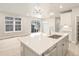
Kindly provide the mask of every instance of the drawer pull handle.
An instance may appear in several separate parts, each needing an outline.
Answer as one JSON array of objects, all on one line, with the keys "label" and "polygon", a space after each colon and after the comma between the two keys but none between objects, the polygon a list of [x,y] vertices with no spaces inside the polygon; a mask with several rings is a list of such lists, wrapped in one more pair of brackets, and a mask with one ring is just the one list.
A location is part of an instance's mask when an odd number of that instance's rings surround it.
[{"label": "drawer pull handle", "polygon": [[63,44],[62,44],[63,46],[65,45]]}]

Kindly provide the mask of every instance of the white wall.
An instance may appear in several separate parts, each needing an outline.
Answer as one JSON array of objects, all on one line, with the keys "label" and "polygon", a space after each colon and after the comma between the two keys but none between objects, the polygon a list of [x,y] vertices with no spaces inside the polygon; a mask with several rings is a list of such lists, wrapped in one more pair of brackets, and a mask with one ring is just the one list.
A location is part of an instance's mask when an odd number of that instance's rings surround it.
[{"label": "white wall", "polygon": [[49,28],[51,28],[52,32],[55,32],[55,17],[51,17],[46,19],[45,19],[48,23],[49,24]]},{"label": "white wall", "polygon": [[17,17],[15,16],[20,17],[16,15],[13,15],[4,13],[0,13],[0,39],[4,39],[5,38],[18,36],[22,35],[26,35],[30,34],[30,29],[31,31],[30,26],[30,18],[29,17],[19,16],[22,18],[22,29],[21,27],[22,31],[20,32],[8,32],[10,33],[6,32],[5,31],[5,16],[10,16]]},{"label": "white wall", "polygon": [[49,25],[47,21],[42,21],[42,32],[49,34]]},{"label": "white wall", "polygon": [[[31,33],[31,24],[30,26],[31,22],[30,24],[31,20],[30,22],[31,18],[30,17],[20,16],[22,19],[22,31],[20,32],[12,32],[6,33],[5,30],[5,24],[4,26],[5,22],[5,16],[10,16],[17,17],[15,16],[19,17],[19,16],[11,14],[5,13],[0,13],[0,55],[10,56],[11,54],[11,56],[15,55],[16,56],[20,55],[20,49],[21,51],[20,43],[16,37],[17,36],[21,36],[28,35]],[[16,38],[9,38],[11,37],[15,37]],[[6,38],[8,39],[5,39]]]}]

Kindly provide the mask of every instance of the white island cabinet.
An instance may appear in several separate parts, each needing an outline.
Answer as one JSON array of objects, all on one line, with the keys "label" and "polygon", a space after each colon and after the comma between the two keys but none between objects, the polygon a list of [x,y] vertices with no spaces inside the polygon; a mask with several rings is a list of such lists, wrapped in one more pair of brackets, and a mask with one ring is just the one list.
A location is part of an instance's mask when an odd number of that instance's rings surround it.
[{"label": "white island cabinet", "polygon": [[64,40],[60,40],[57,44],[57,55],[60,56],[65,56],[67,54],[69,45],[68,36],[67,36],[62,39]]},{"label": "white island cabinet", "polygon": [[51,35],[61,35],[61,37],[57,39],[53,38],[51,38],[47,35],[42,33],[41,34],[33,36],[22,37],[18,38],[20,40],[22,49],[21,51],[21,55],[24,56],[62,56],[66,55],[66,54],[68,50],[68,45],[69,47],[68,42],[68,34],[66,33],[54,33]]}]

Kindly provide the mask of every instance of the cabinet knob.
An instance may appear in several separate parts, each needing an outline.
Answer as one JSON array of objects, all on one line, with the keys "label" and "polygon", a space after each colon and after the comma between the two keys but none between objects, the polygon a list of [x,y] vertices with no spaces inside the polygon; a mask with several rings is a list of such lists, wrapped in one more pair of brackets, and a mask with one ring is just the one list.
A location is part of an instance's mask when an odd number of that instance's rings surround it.
[{"label": "cabinet knob", "polygon": [[44,56],[44,54],[41,55]]},{"label": "cabinet knob", "polygon": [[63,46],[65,45],[63,44],[62,44]]}]

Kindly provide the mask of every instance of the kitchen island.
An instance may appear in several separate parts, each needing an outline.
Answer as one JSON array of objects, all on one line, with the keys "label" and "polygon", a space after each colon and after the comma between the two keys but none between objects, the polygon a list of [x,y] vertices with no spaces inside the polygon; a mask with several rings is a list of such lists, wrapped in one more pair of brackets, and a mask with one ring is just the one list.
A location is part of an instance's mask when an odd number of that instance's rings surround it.
[{"label": "kitchen island", "polygon": [[57,39],[49,37],[50,36],[52,36],[50,35],[48,35],[44,33],[35,33],[28,36],[22,37],[17,38],[20,40],[22,49],[21,54],[23,56],[59,56],[66,55],[66,54],[68,50],[68,45],[69,47],[68,42],[68,33],[53,33],[52,35],[61,35],[61,37]]}]

